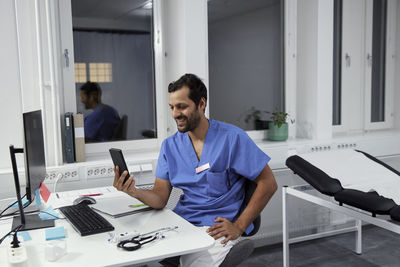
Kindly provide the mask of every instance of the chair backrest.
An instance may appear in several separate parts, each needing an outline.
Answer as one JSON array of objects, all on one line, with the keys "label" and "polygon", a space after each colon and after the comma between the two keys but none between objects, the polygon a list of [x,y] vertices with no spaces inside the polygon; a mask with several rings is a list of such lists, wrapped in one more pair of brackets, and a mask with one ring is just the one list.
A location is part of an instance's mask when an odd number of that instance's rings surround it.
[{"label": "chair backrest", "polygon": [[126,140],[127,138],[127,115],[123,115],[119,123],[116,127],[114,131],[114,133],[111,139],[112,140]]},{"label": "chair backrest", "polygon": [[[245,179],[245,198],[242,205],[242,211],[247,206],[252,196],[256,189],[257,185],[254,181],[247,179]],[[251,236],[255,235],[258,231],[260,227],[261,221],[261,216],[259,215],[254,219],[253,224],[254,228],[249,234],[243,233],[242,237],[243,236]]]}]

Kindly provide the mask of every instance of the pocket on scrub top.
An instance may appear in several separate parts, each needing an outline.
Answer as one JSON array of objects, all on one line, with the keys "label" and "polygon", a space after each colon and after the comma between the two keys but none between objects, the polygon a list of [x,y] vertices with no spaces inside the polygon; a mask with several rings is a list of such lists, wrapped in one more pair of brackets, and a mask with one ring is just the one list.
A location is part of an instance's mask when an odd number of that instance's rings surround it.
[{"label": "pocket on scrub top", "polygon": [[228,169],[223,171],[216,172],[212,171],[208,171],[206,175],[207,175],[207,177],[208,187],[207,192],[210,196],[217,197],[221,196],[229,190],[228,181]]}]

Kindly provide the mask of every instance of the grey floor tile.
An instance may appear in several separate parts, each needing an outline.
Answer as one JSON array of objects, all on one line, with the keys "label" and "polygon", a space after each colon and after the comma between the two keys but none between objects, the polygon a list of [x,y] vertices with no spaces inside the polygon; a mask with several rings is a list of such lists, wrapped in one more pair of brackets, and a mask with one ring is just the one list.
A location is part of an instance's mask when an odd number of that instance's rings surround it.
[{"label": "grey floor tile", "polygon": [[[294,244],[290,246],[290,267],[297,267],[303,266],[312,267],[400,267],[400,236],[389,231],[373,226],[365,226],[363,229],[363,252],[360,256],[353,252],[355,245],[355,237],[354,233],[349,233],[321,239]],[[243,262],[239,267],[259,267],[263,266],[274,267],[283,266],[282,244],[275,245],[257,248],[250,257]]]}]

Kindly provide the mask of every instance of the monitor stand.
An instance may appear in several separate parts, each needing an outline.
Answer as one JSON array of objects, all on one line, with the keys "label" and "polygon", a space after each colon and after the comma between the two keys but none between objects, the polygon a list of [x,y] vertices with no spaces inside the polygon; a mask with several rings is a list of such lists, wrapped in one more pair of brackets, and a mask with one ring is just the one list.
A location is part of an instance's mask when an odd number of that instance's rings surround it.
[{"label": "monitor stand", "polygon": [[20,225],[22,225],[19,229],[18,231],[24,231],[38,229],[52,227],[56,226],[55,225],[54,220],[43,220],[36,214],[32,214],[34,215],[25,215],[25,222],[23,225],[21,222],[21,216],[15,216],[13,219],[12,225],[12,229],[16,228]]},{"label": "monitor stand", "polygon": [[17,167],[15,155],[17,153],[23,153],[23,148],[15,148],[11,144],[10,148],[10,153],[12,164],[14,176],[14,180],[16,189],[17,200],[20,213],[20,215],[13,218],[12,229],[16,229],[20,225],[18,231],[25,230],[30,230],[43,228],[54,227],[55,225],[54,220],[43,220],[36,214],[25,215],[21,199],[20,186]]}]

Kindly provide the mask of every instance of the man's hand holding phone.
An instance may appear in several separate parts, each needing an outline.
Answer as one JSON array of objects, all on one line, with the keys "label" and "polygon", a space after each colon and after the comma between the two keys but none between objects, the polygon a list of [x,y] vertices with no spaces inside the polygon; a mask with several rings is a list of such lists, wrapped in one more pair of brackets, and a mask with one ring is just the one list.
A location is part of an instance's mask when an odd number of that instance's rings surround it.
[{"label": "man's hand holding phone", "polygon": [[127,175],[129,175],[129,174],[127,170],[124,171],[121,175],[120,177],[119,172],[119,166],[115,166],[114,169],[115,176],[114,179],[113,186],[119,191],[125,192],[126,193],[132,196],[134,196],[135,190],[136,190],[135,183],[133,175],[132,175],[125,181]]}]

